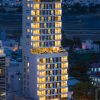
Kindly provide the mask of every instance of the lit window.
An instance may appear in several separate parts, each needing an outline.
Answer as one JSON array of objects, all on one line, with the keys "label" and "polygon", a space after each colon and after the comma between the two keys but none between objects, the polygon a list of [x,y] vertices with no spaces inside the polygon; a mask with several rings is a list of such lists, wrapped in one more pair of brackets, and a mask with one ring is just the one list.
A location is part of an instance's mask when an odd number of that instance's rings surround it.
[{"label": "lit window", "polygon": [[40,83],[46,82],[46,78],[44,77],[43,78],[39,78],[38,77],[37,82]]},{"label": "lit window", "polygon": [[55,6],[55,8],[61,8],[61,3],[56,3]]},{"label": "lit window", "polygon": [[49,17],[49,21],[51,21],[51,17]]},{"label": "lit window", "polygon": [[40,11],[38,10],[32,10],[31,13],[31,15],[40,15]]},{"label": "lit window", "polygon": [[50,29],[48,29],[48,35],[50,33]]},{"label": "lit window", "polygon": [[67,74],[67,69],[61,69],[61,74]]},{"label": "lit window", "polygon": [[61,94],[61,98],[65,98],[68,97],[67,94]]},{"label": "lit window", "polygon": [[46,69],[46,65],[38,65],[38,68],[36,69],[41,70],[45,70]]},{"label": "lit window", "polygon": [[53,10],[51,10],[51,15],[53,15]]},{"label": "lit window", "polygon": [[39,41],[40,40],[40,36],[31,36],[31,41]]},{"label": "lit window", "polygon": [[61,16],[55,16],[55,21],[61,21]]},{"label": "lit window", "polygon": [[59,87],[59,83],[57,83],[57,87]]},{"label": "lit window", "polygon": [[40,42],[34,42],[33,45],[33,47],[40,47]]},{"label": "lit window", "polygon": [[68,57],[66,55],[65,57],[61,57],[61,61],[68,61]]},{"label": "lit window", "polygon": [[46,58],[42,58],[44,59],[40,59],[40,63],[46,63]]},{"label": "lit window", "polygon": [[44,22],[44,17],[42,17],[42,22]]},{"label": "lit window", "polygon": [[50,87],[52,88],[52,83],[50,83]]},{"label": "lit window", "polygon": [[42,0],[34,0],[34,2],[40,2]]},{"label": "lit window", "polygon": [[61,41],[55,41],[55,46],[61,46]]},{"label": "lit window", "polygon": [[61,78],[61,80],[68,80],[68,75],[62,75]]},{"label": "lit window", "polygon": [[47,100],[46,97],[40,97],[39,100]]},{"label": "lit window", "polygon": [[29,69],[27,69],[27,72],[29,72]]},{"label": "lit window", "polygon": [[28,30],[27,28],[27,32],[30,32],[29,28]]},{"label": "lit window", "polygon": [[67,86],[67,82],[66,81],[62,81],[64,82],[61,82],[61,87]]},{"label": "lit window", "polygon": [[57,89],[55,89],[55,93],[57,93]]},{"label": "lit window", "polygon": [[55,80],[57,81],[57,76],[55,76]]},{"label": "lit window", "polygon": [[40,34],[40,30],[38,29],[36,30],[35,28],[33,31],[34,36],[36,34]]},{"label": "lit window", "polygon": [[44,23],[44,28],[46,28],[46,23]]},{"label": "lit window", "polygon": [[55,29],[55,33],[61,33],[61,29]]},{"label": "lit window", "polygon": [[42,4],[42,10],[44,8],[44,4]]},{"label": "lit window", "polygon": [[41,71],[40,74],[40,76],[46,76],[46,71]]},{"label": "lit window", "polygon": [[37,91],[37,95],[39,96],[46,95],[46,91],[44,90],[42,91]]},{"label": "lit window", "polygon": [[46,84],[40,84],[40,89],[46,89]]},{"label": "lit window", "polygon": [[62,10],[55,10],[55,15],[61,15],[62,14]]},{"label": "lit window", "polygon": [[61,93],[68,92],[68,88],[61,88]]},{"label": "lit window", "polygon": [[0,75],[2,73],[2,69],[0,69]]},{"label": "lit window", "polygon": [[33,17],[33,19],[34,21],[39,22],[40,21],[40,17]]},{"label": "lit window", "polygon": [[0,50],[0,54],[3,54],[4,52],[1,48]]},{"label": "lit window", "polygon": [[31,28],[40,28],[40,23],[32,23],[31,26]]},{"label": "lit window", "polygon": [[27,4],[27,7],[31,6],[29,5],[31,4]]},{"label": "lit window", "polygon": [[48,90],[48,94],[50,94],[50,90]]},{"label": "lit window", "polygon": [[61,63],[61,67],[64,68],[64,67],[68,67],[68,63]]},{"label": "lit window", "polygon": [[55,25],[55,27],[61,27],[62,25],[62,23],[60,22],[56,22]]},{"label": "lit window", "polygon": [[28,15],[27,17],[28,21],[30,18]]},{"label": "lit window", "polygon": [[35,9],[40,9],[40,4],[34,4],[33,7]]},{"label": "lit window", "polygon": [[61,35],[55,35],[55,40],[61,39]]},{"label": "lit window", "polygon": [[28,68],[29,67],[29,63],[27,63]]}]

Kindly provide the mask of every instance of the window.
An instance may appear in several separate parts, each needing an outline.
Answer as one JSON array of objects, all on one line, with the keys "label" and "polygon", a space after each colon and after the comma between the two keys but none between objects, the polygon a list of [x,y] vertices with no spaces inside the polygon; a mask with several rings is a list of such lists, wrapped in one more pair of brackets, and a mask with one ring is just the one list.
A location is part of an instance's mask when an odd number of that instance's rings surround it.
[{"label": "window", "polygon": [[67,94],[61,94],[61,98],[63,98],[67,97]]},{"label": "window", "polygon": [[27,17],[28,21],[30,18],[28,15]]},{"label": "window", "polygon": [[64,82],[61,82],[61,87],[67,86],[67,82],[66,81],[62,81]]},{"label": "window", "polygon": [[38,77],[37,82],[40,83],[46,82],[46,78],[44,77],[43,78],[39,78]]},{"label": "window", "polygon": [[2,49],[0,49],[0,54],[3,54],[4,53]]},{"label": "window", "polygon": [[46,69],[46,65],[38,65],[38,68],[36,69],[41,70],[45,70]]},{"label": "window", "polygon": [[34,0],[34,2],[41,2],[41,0]]},{"label": "window", "polygon": [[61,35],[55,35],[55,40],[61,39]]},{"label": "window", "polygon": [[40,15],[40,10],[32,10],[31,13],[31,15]]},{"label": "window", "polygon": [[0,69],[0,74],[2,74],[2,69]]},{"label": "window", "polygon": [[68,92],[68,88],[61,88],[61,93]]},{"label": "window", "polygon": [[29,61],[27,64],[27,67],[29,67]]},{"label": "window", "polygon": [[55,27],[61,27],[62,25],[62,23],[60,22],[55,22]]},{"label": "window", "polygon": [[61,74],[67,74],[67,69],[61,69]]},{"label": "window", "polygon": [[51,10],[51,15],[53,15],[53,10]]},{"label": "window", "polygon": [[40,59],[40,63],[46,63],[46,58],[42,58],[44,59]]},{"label": "window", "polygon": [[33,4],[33,8],[36,9],[40,9],[40,4]]},{"label": "window", "polygon": [[55,8],[61,8],[61,3],[56,3],[55,6]]},{"label": "window", "polygon": [[40,47],[40,43],[38,42],[34,42],[33,45],[33,47]]},{"label": "window", "polygon": [[40,30],[38,29],[34,29],[33,32],[34,35],[39,34],[40,34]]},{"label": "window", "polygon": [[55,41],[55,46],[61,46],[61,41]]},{"label": "window", "polygon": [[61,16],[55,16],[55,21],[61,21]]},{"label": "window", "polygon": [[30,32],[29,28],[28,30],[27,28],[27,32]]},{"label": "window", "polygon": [[39,96],[46,95],[46,91],[44,90],[42,91],[37,91],[37,95]]},{"label": "window", "polygon": [[41,71],[40,74],[40,76],[46,76],[46,71]]},{"label": "window", "polygon": [[46,89],[46,84],[40,84],[39,88],[40,86],[40,89]]},{"label": "window", "polygon": [[32,23],[31,26],[31,28],[40,28],[40,23]]},{"label": "window", "polygon": [[33,17],[33,21],[38,22],[40,21],[40,17]]},{"label": "window", "polygon": [[31,4],[27,4],[27,7],[31,6],[29,5]]},{"label": "window", "polygon": [[31,36],[31,41],[39,41],[40,40],[40,36]]},{"label": "window", "polygon": [[59,29],[55,29],[55,33],[61,33],[61,29],[57,28]]},{"label": "window", "polygon": [[66,55],[65,57],[61,57],[61,61],[68,61],[68,57]]},{"label": "window", "polygon": [[61,80],[68,80],[68,75],[62,75],[61,78]]},{"label": "window", "polygon": [[64,68],[64,67],[68,67],[68,63],[61,63],[61,67]]},{"label": "window", "polygon": [[61,15],[62,14],[62,10],[55,10],[55,15]]}]

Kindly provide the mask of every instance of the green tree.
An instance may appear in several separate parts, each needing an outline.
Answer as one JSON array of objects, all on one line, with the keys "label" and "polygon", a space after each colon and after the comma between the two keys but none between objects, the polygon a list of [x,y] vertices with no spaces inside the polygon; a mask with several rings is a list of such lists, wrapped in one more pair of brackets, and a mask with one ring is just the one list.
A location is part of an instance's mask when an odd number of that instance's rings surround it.
[{"label": "green tree", "polygon": [[82,82],[80,83],[76,83],[78,84],[74,85],[72,89],[73,89],[73,93],[72,97],[77,100],[95,100],[95,87],[91,84],[88,82]]},{"label": "green tree", "polygon": [[69,67],[69,75],[73,77],[74,77],[80,81],[84,81],[82,82],[86,81],[89,81],[89,78],[87,73],[88,73],[89,68],[89,64],[88,64],[84,62],[78,62],[74,67],[73,65],[70,69]]}]

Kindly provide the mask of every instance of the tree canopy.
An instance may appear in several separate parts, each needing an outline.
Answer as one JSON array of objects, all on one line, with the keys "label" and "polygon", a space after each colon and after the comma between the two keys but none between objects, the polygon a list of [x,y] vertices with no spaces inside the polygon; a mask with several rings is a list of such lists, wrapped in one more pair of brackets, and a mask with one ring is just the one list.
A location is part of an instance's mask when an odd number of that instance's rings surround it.
[{"label": "tree canopy", "polygon": [[72,97],[75,99],[80,100],[95,100],[95,87],[91,84],[88,82],[80,82],[82,83],[77,83],[77,84],[73,86],[73,93]]}]

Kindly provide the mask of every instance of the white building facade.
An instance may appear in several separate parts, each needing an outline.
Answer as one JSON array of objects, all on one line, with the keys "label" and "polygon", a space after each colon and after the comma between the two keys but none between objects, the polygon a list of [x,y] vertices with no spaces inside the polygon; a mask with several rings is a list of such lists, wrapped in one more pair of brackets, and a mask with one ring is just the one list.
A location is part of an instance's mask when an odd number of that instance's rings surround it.
[{"label": "white building facade", "polygon": [[62,24],[61,17],[62,14],[61,3],[63,1],[59,0],[24,0],[23,3],[23,92],[26,97],[29,97],[33,99],[34,100],[62,100],[67,98],[68,96],[68,85],[67,87],[68,74],[67,70],[68,66],[68,53],[64,50],[62,49],[61,44],[61,36],[62,38],[61,31]]}]

